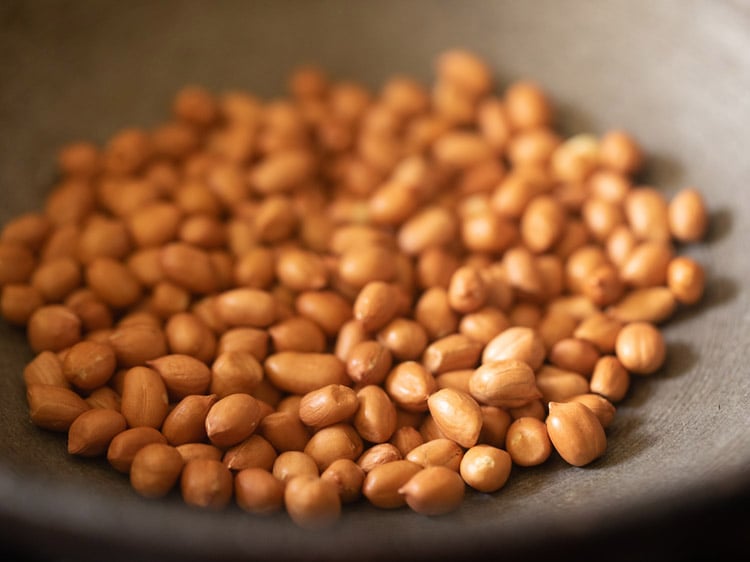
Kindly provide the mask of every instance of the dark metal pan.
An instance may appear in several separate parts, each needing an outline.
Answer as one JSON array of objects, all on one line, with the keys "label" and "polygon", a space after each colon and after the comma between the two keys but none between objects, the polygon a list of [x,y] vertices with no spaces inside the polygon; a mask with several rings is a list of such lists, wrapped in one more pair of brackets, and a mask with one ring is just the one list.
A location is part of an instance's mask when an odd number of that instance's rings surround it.
[{"label": "dark metal pan", "polygon": [[711,227],[707,241],[681,250],[705,265],[710,285],[700,306],[680,314],[665,328],[670,360],[659,375],[637,380],[609,432],[609,449],[602,461],[578,470],[554,459],[536,469],[515,470],[508,486],[495,495],[470,494],[458,512],[433,519],[404,510],[380,511],[363,505],[350,509],[333,531],[311,532],[298,529],[284,517],[257,518],[233,509],[214,514],[186,507],[176,498],[149,502],[132,493],[125,478],[102,463],[68,457],[63,437],[36,429],[29,421],[20,372],[31,355],[22,331],[0,322],[0,531],[6,553],[32,560],[311,560],[485,558],[602,556],[612,559],[686,559],[696,554],[748,548],[739,539],[750,527],[750,379],[745,356],[748,344],[748,305],[750,197],[746,194],[750,168],[750,8],[742,1],[676,0],[408,2],[285,1],[157,2],[36,1],[5,0],[0,9],[0,224],[22,212],[38,209],[54,178],[54,152],[67,141],[86,138],[100,143],[125,125],[155,125],[166,113],[171,96],[184,84],[197,83],[217,91],[240,87],[267,96],[282,94],[286,74],[300,62],[318,62],[335,77],[357,79],[373,87],[395,72],[430,80],[434,55],[454,45],[473,49],[492,63],[499,86],[524,76],[541,82],[558,103],[563,131],[600,133],[612,127],[625,127],[639,139],[650,156],[643,180],[671,194],[691,184],[703,191],[710,209]]}]

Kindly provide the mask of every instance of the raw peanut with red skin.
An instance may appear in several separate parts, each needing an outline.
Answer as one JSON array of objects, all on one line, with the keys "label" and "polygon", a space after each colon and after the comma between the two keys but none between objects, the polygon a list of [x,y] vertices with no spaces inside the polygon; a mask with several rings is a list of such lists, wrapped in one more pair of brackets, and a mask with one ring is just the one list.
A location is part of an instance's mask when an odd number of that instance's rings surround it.
[{"label": "raw peanut with red skin", "polygon": [[23,326],[27,324],[34,311],[43,306],[44,302],[43,297],[37,289],[29,285],[21,283],[15,284],[6,284],[2,286],[0,298],[0,314],[8,323]]},{"label": "raw peanut with red skin", "polygon": [[396,318],[389,323],[380,330],[377,335],[377,340],[390,351],[394,358],[405,361],[418,359],[422,354],[428,343],[428,334],[422,325],[416,321],[404,318]]},{"label": "raw peanut with red skin", "polygon": [[326,336],[320,327],[311,320],[307,318],[299,316],[294,316],[275,324],[268,329],[268,333],[274,346],[275,351],[324,352],[326,349]]},{"label": "raw peanut with red skin", "polygon": [[697,262],[688,257],[680,256],[671,260],[667,268],[666,283],[678,302],[688,305],[696,304],[702,298],[705,287],[705,274],[702,266]]},{"label": "raw peanut with red skin", "polygon": [[70,383],[63,373],[62,362],[59,356],[55,353],[51,351],[42,351],[33,358],[25,367],[23,373],[24,384],[28,387],[34,384],[43,384],[70,388]]},{"label": "raw peanut with red skin", "polygon": [[338,491],[342,504],[354,502],[362,496],[362,488],[366,474],[361,467],[351,459],[338,459],[332,463],[320,476],[322,480],[328,481],[335,485]]},{"label": "raw peanut with red skin", "polygon": [[164,328],[167,345],[171,353],[188,355],[205,362],[213,358],[217,347],[217,339],[213,332],[194,314],[187,312],[182,312],[172,315],[167,321]]},{"label": "raw peanut with red skin", "polygon": [[406,410],[416,412],[423,412],[428,409],[427,402],[428,398],[438,388],[434,377],[425,367],[413,361],[405,361],[395,366],[386,378],[384,385],[386,391],[393,401],[400,407]]},{"label": "raw peanut with red skin", "polygon": [[107,450],[113,438],[127,429],[127,422],[122,414],[114,410],[109,409],[93,408],[82,413],[73,421],[68,430],[68,438],[67,449],[69,454],[91,457],[103,455]]},{"label": "raw peanut with red skin", "polygon": [[446,388],[451,388],[469,393],[469,380],[475,369],[460,369],[453,371],[448,371],[440,374],[435,377],[436,382],[439,389]]},{"label": "raw peanut with red skin", "polygon": [[157,326],[147,323],[134,323],[127,325],[121,324],[112,331],[107,340],[114,350],[118,361],[118,365],[122,367],[133,367],[141,365],[150,360],[167,355],[167,343],[163,331]]},{"label": "raw peanut with red skin", "polygon": [[404,457],[412,450],[425,442],[419,431],[415,428],[411,426],[399,426],[388,441],[397,447],[401,453],[402,457]]},{"label": "raw peanut with red skin", "polygon": [[596,415],[602,426],[606,430],[611,423],[616,413],[616,409],[608,399],[595,393],[583,393],[585,394],[576,395],[567,399],[568,402],[573,401],[582,403],[586,406]]},{"label": "raw peanut with red skin", "polygon": [[133,367],[126,372],[123,382],[121,410],[127,421],[129,427],[145,426],[155,428],[160,428],[169,411],[169,403],[167,389],[160,375],[155,371],[146,367]]},{"label": "raw peanut with red skin", "polygon": [[430,372],[437,374],[449,371],[474,368],[477,364],[482,353],[482,345],[463,334],[455,333],[444,337],[432,342],[425,350],[422,357],[423,364]]},{"label": "raw peanut with red skin", "polygon": [[352,349],[359,343],[369,340],[371,336],[367,332],[361,322],[355,319],[347,320],[342,326],[335,339],[334,350],[334,355],[344,362],[346,362]]},{"label": "raw peanut with red skin", "polygon": [[669,203],[668,208],[668,218],[670,231],[673,237],[682,242],[697,242],[704,239],[708,228],[709,220],[705,203],[702,196],[696,188],[685,188],[675,195]]},{"label": "raw peanut with red skin", "polygon": [[591,342],[598,348],[601,353],[613,353],[615,346],[615,342],[617,335],[623,324],[616,319],[603,313],[599,313],[589,317],[580,322],[573,333],[573,337]]},{"label": "raw peanut with red skin", "polygon": [[172,408],[162,424],[161,430],[169,443],[175,446],[193,442],[201,442],[207,437],[205,425],[206,416],[217,399],[216,395],[195,395],[186,396]]},{"label": "raw peanut with red skin", "polygon": [[539,399],[530,401],[522,406],[511,408],[508,411],[511,419],[514,420],[524,417],[531,417],[543,421],[546,417],[547,414],[545,402],[541,398]]},{"label": "raw peanut with red skin", "polygon": [[77,388],[85,390],[93,390],[105,384],[114,373],[117,362],[114,351],[110,345],[87,341],[82,341],[71,347],[65,355],[62,366],[65,377]]},{"label": "raw peanut with red skin", "polygon": [[589,408],[578,402],[571,402],[563,403],[551,402],[549,406],[550,412],[546,422],[549,437],[555,449],[565,461],[574,466],[583,466],[590,463],[604,454],[607,446],[604,430],[596,416]]},{"label": "raw peanut with red skin", "polygon": [[600,356],[599,352],[593,344],[585,340],[576,338],[564,338],[556,343],[550,350],[548,356],[549,362],[558,367],[563,369],[575,371],[589,377],[593,371],[594,367]]},{"label": "raw peanut with red skin", "polygon": [[361,322],[366,332],[373,332],[380,329],[393,319],[397,311],[398,298],[396,287],[392,284],[381,281],[370,281],[360,290],[353,305],[353,312],[354,318]]},{"label": "raw peanut with red skin", "polygon": [[407,455],[405,459],[423,467],[434,466],[444,466],[456,471],[459,470],[460,462],[464,452],[460,445],[450,439],[442,437],[427,441],[411,450]]},{"label": "raw peanut with red skin", "polygon": [[332,354],[320,353],[281,352],[269,356],[264,363],[265,374],[269,381],[282,390],[293,393],[302,395],[330,384],[347,384],[348,380],[344,363]]},{"label": "raw peanut with red skin", "polygon": [[519,417],[509,426],[506,436],[505,447],[514,464],[525,467],[538,465],[544,463],[550,456],[552,449],[546,426],[544,421],[530,417]]},{"label": "raw peanut with red skin", "polygon": [[36,262],[33,252],[23,244],[12,242],[0,241],[0,285],[12,283],[24,283],[28,282],[35,268]]},{"label": "raw peanut with red skin", "polygon": [[252,353],[244,351],[224,351],[216,357],[211,366],[209,391],[221,398],[234,393],[241,393],[252,394],[259,385],[263,379],[263,367]]},{"label": "raw peanut with red skin", "polygon": [[590,380],[590,390],[595,393],[600,394],[612,402],[617,402],[623,399],[626,395],[630,385],[630,375],[617,357],[611,355],[607,355],[600,358],[597,362]]},{"label": "raw peanut with red skin", "polygon": [[442,466],[431,466],[423,469],[412,477],[399,489],[399,493],[405,496],[406,503],[415,511],[422,514],[432,516],[441,515],[455,510],[462,503],[465,492],[465,483],[459,474],[455,471]]},{"label": "raw peanut with red skin", "polygon": [[478,445],[467,450],[461,462],[459,473],[466,484],[481,492],[492,493],[502,488],[506,483],[511,473],[512,460],[509,454],[504,450],[487,445]]},{"label": "raw peanut with red skin", "polygon": [[678,305],[675,296],[668,287],[651,287],[634,290],[626,295],[616,303],[606,309],[606,313],[613,318],[623,323],[644,322],[659,324],[671,317]]},{"label": "raw peanut with red skin", "polygon": [[191,460],[195,458],[202,458],[220,461],[223,455],[221,450],[213,445],[200,442],[202,443],[187,443],[180,445],[175,446],[186,464]]},{"label": "raw peanut with red skin", "polygon": [[482,414],[479,404],[466,392],[449,388],[444,388],[432,394],[428,400],[428,408],[433,419],[446,437],[450,438],[463,447],[469,448],[475,445],[479,437],[482,425]]},{"label": "raw peanut with red skin", "polygon": [[239,443],[247,438],[254,432],[260,421],[262,415],[259,401],[246,393],[235,393],[227,396],[214,403],[209,410],[205,419],[205,427],[207,435],[211,443],[221,448],[230,447]]},{"label": "raw peanut with red skin", "polygon": [[392,357],[390,352],[384,345],[372,340],[366,340],[355,345],[348,354],[346,361],[346,369],[349,376],[355,383],[364,384],[377,384],[382,383],[390,370],[392,365]]},{"label": "raw peanut with red skin", "polygon": [[493,307],[486,307],[465,315],[461,318],[458,329],[463,334],[484,345],[488,343],[496,336],[511,326],[507,317],[500,309]]},{"label": "raw peanut with red skin", "polygon": [[301,451],[287,451],[280,454],[275,460],[272,468],[272,472],[275,477],[284,482],[299,475],[304,475],[319,476],[319,469],[317,464],[311,456]]},{"label": "raw peanut with red skin", "polygon": [[377,444],[387,442],[396,430],[397,422],[397,414],[395,405],[382,387],[375,385],[366,385],[359,389],[356,394],[358,406],[352,422],[359,435],[368,442]]},{"label": "raw peanut with red skin", "polygon": [[643,161],[643,153],[641,148],[634,138],[628,133],[621,130],[611,130],[604,135],[601,140],[600,151],[600,161],[607,167],[624,174],[632,174],[638,171],[642,165]]},{"label": "raw peanut with red skin", "polygon": [[141,298],[142,289],[139,282],[126,266],[112,258],[101,257],[93,260],[86,268],[85,275],[87,283],[101,300],[115,309],[123,309],[133,305]]},{"label": "raw peanut with red skin", "polygon": [[165,496],[175,485],[184,466],[184,462],[179,452],[173,446],[157,443],[152,443],[141,448],[134,457],[130,472],[130,481],[133,488],[141,495],[152,498]]},{"label": "raw peanut with red skin", "polygon": [[230,469],[234,471],[240,471],[249,468],[261,468],[268,471],[272,470],[277,454],[274,448],[266,439],[259,435],[253,434],[249,438],[234,446],[227,449],[222,458],[222,462]]},{"label": "raw peanut with red skin", "polygon": [[294,522],[301,527],[311,529],[320,529],[329,527],[340,518],[341,510],[341,501],[335,485],[318,477],[301,475],[288,481],[284,493],[284,504],[288,513]]},{"label": "raw peanut with red skin", "polygon": [[485,444],[500,448],[504,448],[506,439],[507,430],[512,422],[511,415],[504,409],[493,406],[481,405],[480,409],[482,416],[482,426],[478,440],[478,444]]},{"label": "raw peanut with red skin", "polygon": [[448,289],[448,295],[450,306],[458,312],[463,314],[476,311],[486,303],[488,296],[488,289],[480,272],[477,268],[469,266],[462,266],[457,269],[451,277]]},{"label": "raw peanut with red skin", "polygon": [[357,464],[366,474],[376,466],[401,459],[403,458],[397,447],[389,443],[378,443],[365,450],[357,460]]},{"label": "raw peanut with red skin", "polygon": [[85,399],[91,408],[96,408],[109,409],[119,412],[121,405],[121,397],[114,389],[108,386],[104,386],[94,390]]},{"label": "raw peanut with red skin", "polygon": [[482,364],[491,361],[514,359],[525,362],[534,370],[540,367],[545,358],[546,353],[542,339],[535,330],[529,328],[516,326],[508,328],[489,341],[482,351]]},{"label": "raw peanut with red skin", "polygon": [[481,404],[502,407],[516,407],[543,396],[537,386],[533,371],[527,363],[513,359],[486,362],[474,371],[469,381],[469,389],[472,396]]},{"label": "raw peanut with red skin", "polygon": [[667,268],[673,256],[673,249],[669,243],[660,241],[645,241],[633,248],[621,266],[619,272],[620,278],[627,284],[634,287],[644,287],[665,285],[667,275]]},{"label": "raw peanut with red skin", "polygon": [[327,336],[335,336],[346,322],[352,318],[352,304],[337,292],[326,290],[320,291],[306,291],[299,294],[294,302],[295,310],[301,315],[308,318],[318,324]]},{"label": "raw peanut with red skin", "polygon": [[282,453],[291,450],[302,451],[310,438],[310,431],[302,422],[297,414],[284,411],[277,411],[264,417],[259,424],[258,433],[267,439],[273,445],[275,449]]},{"label": "raw peanut with red skin", "polygon": [[60,257],[47,260],[40,264],[31,276],[30,285],[35,288],[46,302],[58,302],[62,301],[81,284],[82,276],[79,264],[71,257]]},{"label": "raw peanut with red skin", "polygon": [[180,479],[180,488],[183,499],[187,504],[210,509],[221,509],[230,503],[233,490],[233,479],[230,470],[220,461],[210,459],[198,458],[185,463]]},{"label": "raw peanut with red skin", "polygon": [[624,209],[627,221],[637,238],[641,240],[668,241],[671,237],[668,213],[668,204],[663,194],[652,187],[641,186],[630,190],[624,199]]},{"label": "raw peanut with red skin", "polygon": [[143,426],[128,429],[120,433],[113,438],[107,450],[107,460],[118,472],[129,473],[135,453],[144,446],[151,443],[167,443],[166,438],[157,430],[151,427]]},{"label": "raw peanut with red skin", "polygon": [[341,458],[357,459],[362,453],[364,445],[360,436],[353,426],[345,423],[340,423],[322,428],[312,435],[305,447],[304,452],[314,459],[317,464],[319,472],[324,471],[334,461]]},{"label": "raw peanut with red skin", "polygon": [[270,325],[276,320],[276,305],[272,296],[269,292],[248,288],[238,288],[229,290],[219,294],[216,301],[217,315],[229,326],[241,326],[262,328]]},{"label": "raw peanut with red skin", "polygon": [[264,515],[273,513],[283,509],[284,484],[276,478],[267,470],[253,467],[241,470],[234,478],[234,493],[238,506],[244,510],[257,515]]},{"label": "raw peanut with red skin", "polygon": [[580,373],[545,364],[536,372],[536,383],[537,387],[541,393],[542,400],[546,403],[552,401],[561,402],[575,395],[589,392],[589,382],[587,378]]},{"label": "raw peanut with red skin", "polygon": [[382,509],[395,509],[403,506],[407,503],[399,490],[411,477],[422,469],[421,465],[405,460],[400,460],[377,466],[367,473],[362,486],[362,494],[375,506]]},{"label": "raw peanut with red skin", "polygon": [[54,431],[63,432],[67,431],[78,416],[88,410],[89,406],[80,396],[70,389],[58,386],[37,383],[29,385],[26,390],[26,395],[31,421],[39,427]]},{"label": "raw peanut with red skin", "polygon": [[300,401],[299,410],[299,416],[302,422],[315,429],[342,422],[350,418],[356,411],[359,406],[356,392],[347,386],[336,384],[330,384],[305,394]]},{"label": "raw peanut with red skin", "polygon": [[328,273],[323,258],[312,252],[294,249],[281,252],[276,262],[276,275],[280,282],[294,291],[314,290],[320,290],[328,284]]},{"label": "raw peanut with red skin", "polygon": [[81,319],[69,308],[62,305],[45,305],[35,310],[30,316],[27,327],[27,337],[32,350],[38,353],[47,350],[56,352],[75,344],[81,339]]},{"label": "raw peanut with red skin", "polygon": [[646,322],[632,322],[621,329],[617,337],[616,344],[616,356],[629,372],[640,375],[649,375],[659,369],[664,363],[666,356],[666,345],[660,331],[653,324]]}]

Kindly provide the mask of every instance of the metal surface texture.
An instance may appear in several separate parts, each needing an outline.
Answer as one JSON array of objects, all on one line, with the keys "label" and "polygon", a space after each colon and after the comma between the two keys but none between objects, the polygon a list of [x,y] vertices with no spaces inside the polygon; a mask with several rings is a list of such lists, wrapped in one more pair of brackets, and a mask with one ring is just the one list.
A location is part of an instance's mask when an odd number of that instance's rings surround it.
[{"label": "metal surface texture", "polygon": [[611,559],[685,559],[692,553],[719,548],[750,528],[748,501],[750,486],[750,378],[747,367],[750,198],[747,194],[750,136],[750,10],[745,2],[660,0],[568,1],[266,1],[6,1],[0,4],[0,225],[19,213],[39,209],[54,179],[55,151],[67,141],[85,139],[102,142],[124,126],[153,126],[165,118],[173,94],[184,84],[200,84],[212,90],[247,89],[266,97],[283,94],[287,73],[299,63],[317,62],[334,77],[360,80],[374,88],[394,72],[431,80],[435,55],[449,47],[466,47],[487,58],[495,71],[498,88],[520,77],[539,81],[556,102],[563,131],[600,133],[617,126],[631,131],[650,156],[642,180],[670,194],[691,184],[702,190],[711,212],[711,228],[706,242],[679,249],[704,264],[709,279],[703,303],[680,313],[665,326],[669,362],[658,375],[637,379],[610,429],[607,456],[587,468],[573,468],[555,459],[535,469],[515,469],[507,486],[497,494],[470,494],[456,513],[432,519],[403,510],[383,511],[363,505],[348,509],[333,531],[311,532],[298,529],[284,516],[258,518],[234,508],[215,514],[186,507],[176,498],[148,501],[131,492],[126,478],[101,462],[72,458],[66,454],[64,436],[37,430],[29,421],[20,370],[31,357],[22,331],[0,322],[0,540],[10,552],[36,560],[402,560],[456,558],[541,557],[602,553]]}]

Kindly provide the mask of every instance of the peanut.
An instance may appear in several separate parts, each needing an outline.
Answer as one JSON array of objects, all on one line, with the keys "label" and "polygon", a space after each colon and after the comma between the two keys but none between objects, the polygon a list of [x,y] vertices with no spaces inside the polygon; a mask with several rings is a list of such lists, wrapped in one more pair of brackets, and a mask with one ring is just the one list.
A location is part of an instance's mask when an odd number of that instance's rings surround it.
[{"label": "peanut", "polygon": [[583,466],[590,463],[604,454],[607,446],[604,430],[596,416],[588,407],[578,402],[571,402],[563,403],[551,402],[549,406],[550,412],[546,422],[549,437],[555,449],[565,461],[575,466]]}]

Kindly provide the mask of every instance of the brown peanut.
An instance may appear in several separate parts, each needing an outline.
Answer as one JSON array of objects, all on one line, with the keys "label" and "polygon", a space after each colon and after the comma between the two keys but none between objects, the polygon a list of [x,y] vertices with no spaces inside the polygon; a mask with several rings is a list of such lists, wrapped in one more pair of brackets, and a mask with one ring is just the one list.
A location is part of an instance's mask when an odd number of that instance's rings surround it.
[{"label": "brown peanut", "polygon": [[389,440],[396,430],[397,422],[397,415],[395,406],[386,392],[379,386],[371,384],[359,389],[356,394],[358,405],[352,422],[359,435],[365,440],[371,443],[383,443]]},{"label": "brown peanut", "polygon": [[220,448],[226,448],[237,444],[249,437],[255,430],[262,416],[262,411],[259,401],[250,395],[242,393],[235,393],[227,396],[215,402],[210,408],[205,419],[205,425],[206,433],[211,443]]},{"label": "brown peanut", "polygon": [[455,441],[463,447],[470,448],[476,444],[480,434],[483,420],[479,404],[466,392],[449,388],[444,388],[433,393],[428,400],[428,407],[432,417],[445,436]]},{"label": "brown peanut", "polygon": [[253,467],[244,469],[237,473],[234,480],[234,493],[239,507],[246,511],[259,515],[264,515],[279,511],[283,506],[284,484],[276,478],[267,470]]},{"label": "brown peanut", "polygon": [[358,397],[354,390],[346,386],[338,384],[330,384],[309,392],[302,397],[299,406],[299,417],[302,422],[315,429],[335,424],[349,419],[356,411],[359,406]]},{"label": "brown peanut", "polygon": [[411,509],[422,514],[432,516],[440,515],[456,510],[463,500],[465,492],[465,483],[459,474],[455,471],[442,466],[431,466],[423,469],[412,477],[399,489],[399,493],[405,496],[405,500]]},{"label": "brown peanut", "polygon": [[233,478],[231,472],[221,461],[205,458],[195,458],[185,464],[180,477],[180,488],[183,499],[187,504],[208,509],[219,509],[225,507],[231,500],[233,489]]},{"label": "brown peanut", "polygon": [[166,444],[166,438],[157,430],[151,427],[143,426],[128,429],[116,435],[111,441],[107,450],[107,460],[118,472],[129,473],[135,454],[143,447],[151,443],[161,443]]},{"label": "brown peanut", "polygon": [[367,473],[362,486],[362,494],[375,506],[382,509],[394,509],[406,505],[405,499],[399,490],[413,475],[422,470],[423,466],[407,460],[399,460],[377,466]]},{"label": "brown peanut", "polygon": [[259,435],[253,434],[245,440],[227,449],[222,458],[222,462],[231,470],[235,471],[239,471],[251,468],[260,468],[269,471],[271,471],[277,455],[276,451],[270,443],[266,439]]},{"label": "brown peanut", "polygon": [[173,487],[177,481],[183,468],[184,462],[179,452],[172,446],[159,443],[152,443],[145,446],[138,451],[133,459],[130,474],[130,481],[133,488],[141,495],[152,498],[165,496]]},{"label": "brown peanut", "polygon": [[575,466],[585,466],[604,454],[607,445],[604,430],[596,416],[588,407],[578,402],[571,402],[563,403],[551,402],[549,406],[550,412],[546,422],[549,437],[555,449],[565,461]]},{"label": "brown peanut", "polygon": [[216,401],[217,396],[213,394],[209,395],[186,395],[169,412],[163,422],[161,429],[169,444],[176,446],[193,442],[201,442],[207,437],[205,425],[206,417],[210,409]]},{"label": "brown peanut", "polygon": [[346,385],[348,381],[344,363],[332,354],[320,353],[281,352],[269,356],[264,363],[265,372],[270,382],[284,391],[302,395],[330,384],[337,384]]},{"label": "brown peanut", "polygon": [[361,493],[366,473],[357,463],[350,459],[337,459],[320,475],[320,479],[330,482],[336,486],[342,503],[352,503],[361,497]]},{"label": "brown peanut", "polygon": [[284,504],[288,513],[294,522],[301,527],[311,529],[319,529],[329,527],[339,519],[341,511],[341,502],[338,491],[335,485],[316,476],[306,475],[299,475],[288,481],[284,492]]},{"label": "brown peanut", "polygon": [[68,438],[67,449],[69,454],[84,456],[98,456],[106,453],[112,439],[127,428],[127,423],[123,415],[117,411],[109,409],[94,408],[83,412],[73,421],[68,430]]},{"label": "brown peanut", "polygon": [[160,375],[154,370],[147,367],[133,367],[126,372],[123,381],[121,411],[128,423],[129,427],[145,426],[159,429],[168,413],[169,401],[166,387]]},{"label": "brown peanut", "polygon": [[462,459],[459,472],[464,482],[476,490],[487,493],[495,492],[503,487],[510,477],[512,461],[510,455],[504,450],[487,445],[478,445],[467,450]]},{"label": "brown peanut", "polygon": [[482,404],[500,407],[515,407],[524,405],[530,401],[541,397],[542,395],[537,385],[533,370],[527,363],[514,359],[505,359],[485,362],[473,372],[469,381],[469,389],[472,396]]}]

